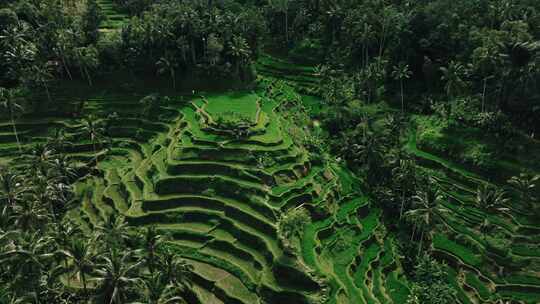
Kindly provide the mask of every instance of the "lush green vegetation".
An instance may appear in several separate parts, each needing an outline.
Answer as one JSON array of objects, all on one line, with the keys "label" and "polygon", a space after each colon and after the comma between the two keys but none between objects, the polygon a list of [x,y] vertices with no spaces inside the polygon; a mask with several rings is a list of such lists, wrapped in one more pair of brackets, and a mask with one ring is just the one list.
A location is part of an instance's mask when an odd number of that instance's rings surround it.
[{"label": "lush green vegetation", "polygon": [[5,0],[0,5],[0,303],[324,303],[405,304],[540,303],[540,145],[535,134],[540,130],[540,2],[532,0],[329,1],[323,0]]}]

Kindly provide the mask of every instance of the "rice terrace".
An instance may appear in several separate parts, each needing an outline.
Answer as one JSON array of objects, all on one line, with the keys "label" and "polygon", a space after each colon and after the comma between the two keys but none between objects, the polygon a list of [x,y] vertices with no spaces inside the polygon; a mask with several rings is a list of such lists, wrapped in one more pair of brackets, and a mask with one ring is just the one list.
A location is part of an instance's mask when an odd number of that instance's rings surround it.
[{"label": "rice terrace", "polygon": [[533,0],[434,0],[424,1],[368,0],[5,0],[0,3],[0,303],[295,304],[540,304],[540,9],[540,2]]}]

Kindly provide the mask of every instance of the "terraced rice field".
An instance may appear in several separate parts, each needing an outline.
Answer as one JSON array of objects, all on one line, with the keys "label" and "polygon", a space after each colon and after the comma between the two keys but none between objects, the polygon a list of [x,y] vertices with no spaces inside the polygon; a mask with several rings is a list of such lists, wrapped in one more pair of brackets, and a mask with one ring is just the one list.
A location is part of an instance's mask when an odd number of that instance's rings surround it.
[{"label": "terraced rice field", "polygon": [[[294,142],[277,108],[288,96],[270,96],[262,91],[256,92],[172,98],[151,116],[145,116],[138,102],[142,95],[95,94],[88,97],[83,115],[94,114],[104,123],[111,125],[108,129],[112,144],[110,150],[97,151],[100,175],[88,176],[75,186],[81,200],[80,206],[67,214],[89,230],[112,217],[123,215],[132,226],[153,225],[173,238],[168,245],[194,265],[196,272],[195,291],[200,303],[305,303],[321,301],[332,303],[403,303],[407,288],[392,239],[380,222],[380,210],[358,191],[358,181],[345,169],[336,164],[313,161],[305,149]],[[61,127],[78,143],[65,149],[73,159],[87,163],[95,157],[90,140],[86,141],[81,121],[75,118],[55,117],[38,120],[32,117],[23,117],[18,123],[24,150]],[[285,250],[277,235],[277,225],[280,215],[302,204],[312,213],[313,221],[306,227],[300,253],[294,254]],[[233,112],[249,120],[249,137],[237,137],[213,122]],[[0,123],[3,141],[0,160],[17,158],[18,149],[8,121]],[[113,121],[104,118],[116,111],[119,117]],[[70,102],[69,96],[64,96],[65,104]]]},{"label": "terraced rice field", "polygon": [[[510,210],[504,214],[487,212],[478,208],[475,203],[476,190],[481,184],[489,183],[486,178],[446,159],[418,149],[416,145],[416,137],[413,132],[405,149],[416,156],[421,168],[437,179],[448,199],[443,206],[450,211],[444,218],[443,225],[434,236],[432,250],[440,258],[450,265],[449,278],[459,291],[458,296],[461,303],[494,303],[500,299],[514,303],[540,303],[540,281],[539,276],[540,248],[539,243],[540,228],[531,221],[522,204],[513,199],[506,207]],[[485,218],[491,225],[487,233],[483,234],[480,228]]]},{"label": "terraced rice field", "polygon": [[[67,214],[89,231],[108,219],[123,215],[132,226],[155,226],[172,237],[168,245],[193,265],[196,273],[194,288],[199,303],[405,303],[409,290],[392,233],[387,231],[381,209],[361,191],[361,182],[346,169],[335,163],[316,160],[291,136],[289,126],[278,109],[291,96],[262,89],[255,92],[220,93],[203,96],[173,96],[156,111],[145,114],[139,101],[144,95],[104,92],[88,94],[82,116],[93,114],[106,125],[111,141],[110,149],[98,144],[96,153],[80,119],[56,111],[44,118],[28,115],[16,120],[23,151],[28,151],[62,128],[73,143],[64,149],[72,159],[87,164],[98,158],[99,174],[88,176],[76,185],[81,204]],[[448,280],[458,290],[457,303],[496,303],[501,299],[517,303],[540,303],[538,227],[532,224],[520,206],[508,206],[511,211],[501,217],[480,210],[473,204],[476,187],[486,179],[445,159],[416,148],[415,136],[411,136],[405,150],[416,156],[420,169],[437,178],[449,199],[444,205],[450,212],[434,236],[432,250],[438,258],[448,263]],[[280,216],[299,206],[306,207],[313,220],[306,224],[298,253],[288,251],[278,238],[277,225]],[[19,151],[10,121],[0,121],[0,164],[17,161]],[[493,227],[489,233],[507,242],[495,247],[478,229],[484,218],[488,218]],[[218,122],[224,119],[242,119],[248,133],[238,134]],[[66,107],[79,104],[81,98],[58,92],[52,97]],[[272,82],[295,69],[289,67],[287,72],[266,71],[265,81]],[[304,101],[310,103],[314,98],[304,96]],[[113,112],[118,114],[117,118],[107,118]]]},{"label": "terraced rice field", "polygon": [[[508,205],[509,212],[502,215],[486,212],[478,208],[475,203],[476,190],[480,185],[492,183],[487,176],[483,176],[445,158],[417,149],[414,131],[404,149],[417,158],[418,169],[435,178],[448,198],[444,205],[449,211],[445,216],[443,225],[438,228],[433,240],[432,252],[441,260],[448,263],[448,280],[458,291],[457,301],[462,304],[475,303],[497,303],[502,300],[512,303],[540,303],[540,282],[539,278],[540,268],[540,229],[529,217],[524,204],[514,203]],[[257,63],[260,74],[266,77],[284,80],[303,92],[314,92],[313,84],[317,82],[313,67],[298,66],[270,56],[265,56]],[[392,295],[395,303],[407,296],[407,289],[399,285],[394,275],[381,276],[380,268],[372,273],[374,285],[373,294],[378,295],[382,289],[376,287],[382,283],[387,285],[386,294]],[[377,257],[382,260],[388,259],[389,248],[381,255],[377,256],[375,247],[366,245],[362,257],[368,261]],[[480,227],[484,219],[488,219],[491,226],[485,237],[481,232]],[[312,97],[304,98],[307,107],[313,108]],[[316,246],[313,242],[305,245],[304,249]],[[313,81],[296,80],[300,77],[309,79],[313,76]],[[377,303],[368,298],[366,303]],[[380,303],[391,303],[388,298]],[[337,230],[329,234],[335,236]],[[499,246],[493,243],[500,240]],[[382,262],[383,268],[388,262]],[[316,225],[325,226],[324,222]],[[378,300],[385,299],[379,295]],[[304,241],[309,243],[309,237]]]},{"label": "terraced rice field", "polygon": [[106,31],[117,30],[121,29],[123,24],[129,17],[127,14],[119,12],[112,0],[96,0],[105,18],[105,20],[99,25],[100,31]]}]

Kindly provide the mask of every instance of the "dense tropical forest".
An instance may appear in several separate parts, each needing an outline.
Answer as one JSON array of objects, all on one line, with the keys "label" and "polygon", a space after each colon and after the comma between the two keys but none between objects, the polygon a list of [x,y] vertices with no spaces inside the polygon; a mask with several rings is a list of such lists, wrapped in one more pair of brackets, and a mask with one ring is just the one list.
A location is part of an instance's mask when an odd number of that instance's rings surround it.
[{"label": "dense tropical forest", "polygon": [[0,303],[76,303],[295,304],[299,303],[371,304],[540,304],[540,45],[540,0],[1,0],[0,5]]}]

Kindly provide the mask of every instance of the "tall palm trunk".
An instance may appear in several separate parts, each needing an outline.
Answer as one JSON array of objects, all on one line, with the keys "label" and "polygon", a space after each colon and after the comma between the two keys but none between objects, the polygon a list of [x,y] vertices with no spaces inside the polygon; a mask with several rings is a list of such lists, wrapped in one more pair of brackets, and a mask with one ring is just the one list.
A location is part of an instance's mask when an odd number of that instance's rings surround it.
[{"label": "tall palm trunk", "polygon": [[286,8],[285,13],[285,34],[287,44],[289,42],[288,27],[288,11]]},{"label": "tall palm trunk", "polygon": [[400,215],[400,219],[402,218],[403,214],[404,205],[405,199],[405,191],[406,190],[402,189],[401,202]]},{"label": "tall palm trunk", "polygon": [[424,231],[422,230],[420,238],[420,244],[419,242],[418,252],[417,256],[420,256],[420,253],[422,248],[422,244],[424,236]]},{"label": "tall palm trunk", "polygon": [[404,112],[404,99],[403,80],[400,80],[401,97],[401,110],[403,114]]},{"label": "tall palm trunk", "polygon": [[83,290],[85,297],[87,294],[87,286],[85,273],[82,271],[81,270],[81,275],[83,286]]},{"label": "tall palm trunk", "polygon": [[173,89],[176,90],[176,81],[175,72],[173,68],[171,68],[170,71],[170,73],[173,85]]},{"label": "tall palm trunk", "polygon": [[482,102],[482,107],[481,111],[484,112],[485,112],[485,99],[487,83],[487,79],[485,76],[483,83],[484,81],[483,85]]},{"label": "tall palm trunk", "polygon": [[64,68],[67,73],[69,78],[71,79],[69,80],[73,80],[73,78],[68,66],[67,65],[65,58],[62,51],[61,59],[63,63]]},{"label": "tall palm trunk", "polygon": [[15,120],[13,115],[13,111],[10,106],[10,116],[13,130],[16,140],[18,148],[20,153],[22,153],[22,149],[19,138],[16,126]]},{"label": "tall palm trunk", "polygon": [[96,169],[99,165],[99,158],[97,152],[95,140],[95,138],[96,137],[92,136],[92,141],[94,153],[96,161]]}]

